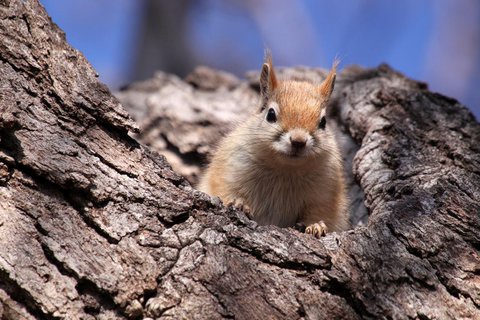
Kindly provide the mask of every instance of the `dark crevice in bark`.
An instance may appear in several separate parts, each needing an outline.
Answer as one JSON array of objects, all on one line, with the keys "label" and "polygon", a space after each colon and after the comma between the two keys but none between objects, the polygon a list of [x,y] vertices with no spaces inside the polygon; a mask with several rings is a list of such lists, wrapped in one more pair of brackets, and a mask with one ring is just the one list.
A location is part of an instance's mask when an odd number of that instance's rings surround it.
[{"label": "dark crevice in bark", "polygon": [[[457,299],[467,299],[479,309],[480,309],[480,303],[475,302],[474,298],[470,295],[473,293],[471,293],[456,287],[456,286],[449,284],[449,279],[448,279],[441,275],[441,270],[439,270],[435,267],[434,267],[437,271],[437,278],[440,283],[445,289],[449,294]],[[473,292],[474,295],[476,293],[474,292]]]},{"label": "dark crevice in bark", "polygon": [[204,289],[208,291],[211,296],[218,302],[220,311],[219,312],[222,316],[223,319],[236,319],[234,313],[232,313],[229,309],[228,305],[224,302],[222,298],[215,290],[215,288],[210,289],[208,283],[205,283],[201,281],[200,283]]},{"label": "dark crevice in bark", "polygon": [[355,297],[355,293],[348,289],[347,285],[338,281],[336,278],[329,278],[326,286],[321,287],[322,292],[323,291],[339,297],[346,301],[346,302],[357,314],[362,316],[363,319],[376,319],[375,315],[369,312],[364,304],[360,300]]},{"label": "dark crevice in bark", "polygon": [[[113,244],[118,244],[119,240],[112,237],[110,235],[107,231],[103,229],[101,225],[94,219],[92,217],[85,213],[85,209],[89,207],[88,203],[89,195],[83,194],[83,190],[72,190],[64,189],[63,191],[64,199],[75,209],[87,226],[91,228],[96,231],[96,233],[103,237],[108,243]],[[97,204],[98,207],[105,207],[109,201],[104,201],[106,202]]]},{"label": "dark crevice in bark", "polygon": [[157,215],[157,217],[162,224],[167,228],[171,228],[176,225],[184,223],[190,216],[190,212],[183,212],[173,216],[164,217],[164,216]]},{"label": "dark crevice in bark", "polygon": [[[58,184],[52,183],[48,178],[41,175],[35,170],[21,164],[17,161],[15,165],[16,170],[20,170],[36,181],[40,188],[39,189],[40,192],[46,192],[48,196],[52,190],[58,196],[63,200],[69,203],[77,212],[86,224],[94,230],[111,244],[116,244],[120,241],[114,238],[113,238],[93,219],[87,215],[84,211],[90,201],[93,197],[83,190],[85,189],[72,187],[75,183],[69,184],[72,186],[68,187],[69,183],[65,183],[66,186]],[[17,142],[12,143],[15,139],[1,139],[6,142],[7,149],[12,157],[21,157],[22,151],[21,147]],[[39,232],[43,234],[43,230],[37,222],[35,226],[36,226]],[[107,205],[105,204],[99,204],[99,207]],[[13,148],[7,148],[12,145],[16,146]],[[13,170],[11,166],[9,170]],[[32,216],[32,218],[36,220],[36,218]],[[14,135],[8,137],[14,137]]]},{"label": "dark crevice in bark", "polygon": [[[57,269],[62,275],[76,279],[77,281],[76,289],[80,295],[87,295],[92,298],[95,299],[96,303],[88,302],[85,307],[85,311],[90,314],[94,315],[100,313],[100,308],[118,311],[118,308],[114,302],[111,292],[104,292],[88,279],[82,278],[73,270],[68,267],[68,265],[58,260],[55,256],[55,254],[48,245],[40,240],[41,247],[48,261],[57,268]],[[41,234],[47,237],[49,236],[48,232],[42,228],[40,224],[36,223],[35,226],[39,232]]]},{"label": "dark crevice in bark", "polygon": [[11,278],[9,274],[0,268],[0,289],[4,290],[10,297],[20,305],[25,306],[29,313],[38,319],[56,320],[61,318],[52,316],[54,315],[44,313],[41,308],[42,307],[35,304],[35,300],[32,296],[28,290],[23,289],[16,281],[16,280]]},{"label": "dark crevice in bark", "polygon": [[425,253],[422,251],[414,247],[411,247],[408,243],[408,239],[407,239],[400,233],[396,231],[392,224],[387,222],[386,225],[391,233],[405,248],[409,253],[421,259],[427,259],[431,257],[436,255],[443,248],[439,248],[433,252],[429,252]]},{"label": "dark crevice in bark", "polygon": [[[15,166],[17,170],[20,170],[36,181],[36,182],[40,187],[39,192],[45,192],[49,196],[51,191],[62,200],[68,202],[76,211],[86,224],[94,230],[111,244],[116,244],[120,241],[111,237],[97,222],[87,215],[84,211],[90,201],[93,197],[87,193],[84,189],[72,187],[76,184],[66,182],[65,185],[56,184],[51,182],[48,177],[45,177],[41,175],[35,170],[29,167],[23,165],[17,162]],[[99,205],[101,208],[102,204]]]},{"label": "dark crevice in bark", "polygon": [[28,78],[34,78],[40,71],[39,69],[34,67],[30,65],[27,66],[30,67],[26,70],[21,67],[17,66],[15,63],[11,62],[16,60],[14,59],[10,60],[8,59],[12,57],[0,55],[0,61],[6,64],[19,74],[25,73],[26,74]]},{"label": "dark crevice in bark", "polygon": [[[152,298],[156,296],[157,296],[158,292],[157,289],[152,289],[154,290],[145,290],[142,297],[143,299],[143,304],[142,302],[143,309],[145,309],[148,301]],[[160,285],[160,282],[157,278],[157,284]]]},{"label": "dark crevice in bark", "polygon": [[167,135],[161,135],[162,139],[163,138],[167,145],[166,149],[178,155],[185,163],[186,164],[195,165],[204,164],[206,160],[205,158],[200,155],[196,152],[190,152],[182,153],[178,147],[169,140]]},{"label": "dark crevice in bark", "polygon": [[[108,161],[98,153],[93,151],[88,148],[88,146],[77,139],[75,142],[83,149],[87,150],[87,152],[97,158],[99,161],[120,174],[126,175],[130,178],[134,179],[138,177],[137,175],[131,172],[125,171]],[[136,142],[130,146],[129,147],[129,148],[134,149],[138,148],[139,146]]]},{"label": "dark crevice in bark", "polygon": [[4,123],[2,127],[0,127],[0,141],[2,145],[2,151],[7,155],[15,159],[15,160],[19,158],[23,158],[24,156],[23,150],[20,142],[15,135],[15,131],[21,129],[20,124],[16,123]]},{"label": "dark crevice in bark", "polygon": [[115,303],[112,296],[112,292],[104,292],[88,279],[82,278],[78,280],[76,288],[82,299],[87,301],[85,308],[85,312],[94,316],[97,316],[100,312],[106,310],[111,310],[115,312],[117,316],[122,317],[126,316],[123,314],[124,310],[121,310]]},{"label": "dark crevice in bark", "polygon": [[306,313],[303,305],[300,302],[298,309],[297,308],[297,313],[300,318],[304,318],[306,315]]},{"label": "dark crevice in bark", "polygon": [[[47,260],[53,265],[56,267],[56,268],[62,275],[73,278],[78,280],[78,275],[72,270],[67,267],[67,265],[58,260],[55,256],[54,252],[41,240],[39,240],[39,242]],[[35,226],[39,232],[40,233],[45,236],[48,237],[48,232],[43,229],[39,224],[35,224]]]},{"label": "dark crevice in bark", "polygon": [[[292,261],[284,259],[281,257],[275,257],[275,253],[268,250],[262,250],[255,247],[251,247],[247,244],[243,245],[234,239],[231,239],[228,244],[234,248],[253,257],[259,261],[282,269],[286,269],[299,272],[299,274],[306,274],[315,272],[318,269],[323,269],[328,270],[331,268],[331,264],[327,256],[327,259],[321,267],[317,264],[311,264],[304,261],[300,262]],[[277,259],[267,258],[271,254]]]}]

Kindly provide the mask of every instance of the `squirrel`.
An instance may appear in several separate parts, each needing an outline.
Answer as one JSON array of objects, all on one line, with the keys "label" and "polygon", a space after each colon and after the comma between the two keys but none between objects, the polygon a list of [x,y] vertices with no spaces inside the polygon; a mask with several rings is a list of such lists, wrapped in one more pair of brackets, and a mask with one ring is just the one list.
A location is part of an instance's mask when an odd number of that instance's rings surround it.
[{"label": "squirrel", "polygon": [[343,161],[333,133],[326,120],[326,110],[328,101],[334,88],[338,61],[336,60],[326,78],[321,84],[315,85],[308,82],[278,80],[273,67],[271,54],[267,52],[260,74],[261,107],[221,141],[198,185],[199,190],[213,196],[217,196],[225,203],[243,209],[247,215],[261,225],[275,225],[282,227],[304,226],[306,234],[311,234],[318,238],[325,235],[329,231],[342,231],[350,228],[347,207],[346,189],[343,174]]}]

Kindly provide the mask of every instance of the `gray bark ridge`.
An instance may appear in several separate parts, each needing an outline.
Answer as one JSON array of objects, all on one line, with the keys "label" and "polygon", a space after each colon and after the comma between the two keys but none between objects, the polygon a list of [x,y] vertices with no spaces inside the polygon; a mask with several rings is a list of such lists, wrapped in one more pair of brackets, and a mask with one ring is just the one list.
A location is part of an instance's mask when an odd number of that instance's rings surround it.
[{"label": "gray bark ridge", "polygon": [[[0,316],[6,319],[121,319],[129,318],[277,319],[471,319],[480,318],[480,158],[480,126],[469,111],[454,100],[428,91],[424,85],[414,82],[385,66],[369,70],[351,67],[340,73],[331,117],[360,146],[353,158],[353,172],[365,194],[365,204],[370,213],[368,224],[343,233],[331,234],[320,240],[293,230],[258,226],[241,212],[224,207],[217,201],[193,189],[187,181],[172,170],[164,158],[131,138],[127,133],[137,131],[137,126],[120,104],[98,80],[93,69],[81,54],[66,43],[64,34],[51,21],[38,1],[4,1],[0,2],[0,229]],[[208,88],[177,82],[188,87],[187,95],[207,94],[221,99],[230,93],[241,101],[243,89],[255,100],[254,82],[235,82],[229,77],[228,89],[209,83]],[[321,71],[309,69],[291,69],[284,74],[305,79],[321,76]],[[211,79],[223,79],[224,74],[219,74]]]}]

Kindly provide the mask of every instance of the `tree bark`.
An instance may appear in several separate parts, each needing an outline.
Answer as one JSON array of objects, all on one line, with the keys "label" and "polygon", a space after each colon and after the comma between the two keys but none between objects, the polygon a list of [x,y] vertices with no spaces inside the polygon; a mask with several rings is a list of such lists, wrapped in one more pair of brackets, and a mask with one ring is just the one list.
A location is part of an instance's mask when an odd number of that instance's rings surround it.
[{"label": "tree bark", "polygon": [[[329,119],[344,138],[347,173],[351,171],[352,199],[366,203],[353,205],[355,230],[330,234],[319,240],[291,229],[256,225],[241,212],[223,206],[219,201],[194,190],[186,179],[173,171],[163,156],[139,143],[128,134],[139,131],[134,121],[103,84],[83,56],[66,43],[64,34],[53,24],[37,1],[1,1],[0,10],[0,316],[6,319],[123,319],[127,318],[272,319],[480,319],[480,126],[469,111],[455,100],[428,91],[425,85],[411,80],[385,66],[367,70],[350,66],[339,75]],[[176,167],[194,182],[199,162],[211,151],[212,143],[227,130],[232,119],[240,119],[258,99],[254,74],[245,82],[223,73],[205,69],[193,73],[186,81],[160,73],[152,80],[134,84],[118,95],[141,127],[138,139],[166,153]],[[317,81],[324,75],[321,70],[296,68],[281,71],[283,77]],[[368,209],[368,224],[362,225],[366,218],[354,214]]]}]

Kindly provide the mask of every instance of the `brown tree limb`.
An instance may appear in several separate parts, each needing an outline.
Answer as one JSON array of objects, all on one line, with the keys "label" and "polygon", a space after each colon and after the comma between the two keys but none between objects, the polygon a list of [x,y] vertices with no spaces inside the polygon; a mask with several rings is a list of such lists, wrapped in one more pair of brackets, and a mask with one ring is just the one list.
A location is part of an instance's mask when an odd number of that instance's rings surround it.
[{"label": "brown tree limb", "polygon": [[[219,202],[193,189],[185,179],[173,172],[163,157],[141,145],[127,134],[136,131],[136,125],[116,99],[98,81],[94,71],[82,55],[68,45],[62,32],[53,24],[37,1],[5,1],[0,1],[0,314],[6,319],[45,319],[68,318],[99,319],[150,318],[327,319],[393,318],[398,319],[474,319],[480,317],[480,146],[480,126],[469,111],[454,100],[428,91],[424,85],[408,79],[385,66],[369,70],[349,68],[340,74],[330,117],[352,142],[353,176],[361,185],[354,194],[363,196],[370,215],[368,224],[340,234],[331,234],[320,240],[291,229],[257,226],[242,213],[222,206]],[[118,95],[141,126],[140,139],[152,145],[145,137],[149,131],[164,139],[164,148],[191,167],[190,180],[195,177],[199,159],[209,154],[213,142],[228,126],[232,113],[241,114],[256,103],[255,81],[245,82],[220,73],[209,71],[189,78],[190,83],[161,74],[149,82],[134,85]],[[163,116],[149,117],[160,104],[183,109],[185,118],[175,123]],[[318,69],[285,69],[283,77],[316,80],[324,75]],[[209,121],[198,123],[193,115],[210,111]]]}]

